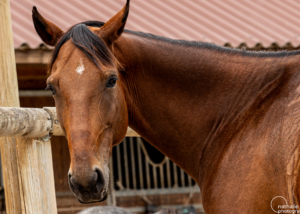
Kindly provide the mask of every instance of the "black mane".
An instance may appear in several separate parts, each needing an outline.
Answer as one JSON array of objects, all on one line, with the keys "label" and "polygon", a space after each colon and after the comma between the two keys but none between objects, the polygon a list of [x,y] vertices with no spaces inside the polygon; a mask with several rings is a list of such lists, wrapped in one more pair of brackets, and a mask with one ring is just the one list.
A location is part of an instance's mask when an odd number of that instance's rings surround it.
[{"label": "black mane", "polygon": [[[111,52],[103,41],[95,34],[87,28],[87,26],[96,27],[101,27],[106,23],[97,21],[88,21],[75,25],[72,27],[64,34],[55,47],[52,56],[49,67],[52,68],[53,64],[57,57],[59,51],[62,45],[70,39],[72,39],[72,42],[80,49],[100,68],[99,60],[105,65],[113,65],[113,63],[117,61]],[[165,42],[170,44],[183,46],[187,47],[204,49],[213,50],[229,54],[236,55],[255,57],[280,57],[291,56],[300,54],[300,50],[294,51],[289,51],[267,52],[259,51],[261,52],[253,51],[249,51],[224,47],[219,46],[214,44],[203,42],[180,40],[175,40],[160,36],[154,35],[153,34],[134,31],[128,30],[124,30],[124,32],[128,33],[149,39],[154,40]]]},{"label": "black mane", "polygon": [[170,44],[182,46],[187,47],[205,49],[212,50],[229,54],[236,55],[255,57],[267,58],[268,57],[281,57],[298,55],[300,54],[300,50],[290,51],[252,51],[241,49],[236,49],[228,47],[224,47],[216,45],[211,43],[195,41],[180,40],[176,40],[168,38],[161,36],[154,35],[149,33],[140,32],[128,30],[123,31],[132,34],[149,39],[165,42]]}]

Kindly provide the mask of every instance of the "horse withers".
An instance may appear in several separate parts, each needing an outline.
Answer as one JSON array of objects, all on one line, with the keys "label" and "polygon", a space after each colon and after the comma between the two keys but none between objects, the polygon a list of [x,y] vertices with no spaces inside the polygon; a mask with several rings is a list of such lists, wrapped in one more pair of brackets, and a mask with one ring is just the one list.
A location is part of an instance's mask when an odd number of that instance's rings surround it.
[{"label": "horse withers", "polygon": [[47,80],[47,88],[52,91],[59,120],[68,140],[71,162],[69,173],[69,186],[80,202],[87,203],[105,200],[107,194],[109,171],[108,164],[113,146],[121,142],[125,136],[128,125],[188,173],[198,184],[201,190],[203,206],[206,213],[271,213],[278,212],[280,205],[299,206],[299,175],[300,97],[300,51],[270,53],[266,52],[251,52],[220,47],[213,44],[175,40],[140,32],[124,30],[129,10],[129,0],[125,7],[107,22],[89,21],[72,26],[68,31],[64,32],[54,24],[42,17],[34,7],[33,12],[33,19],[36,30],[46,44],[55,46],[49,68],[49,76]]}]

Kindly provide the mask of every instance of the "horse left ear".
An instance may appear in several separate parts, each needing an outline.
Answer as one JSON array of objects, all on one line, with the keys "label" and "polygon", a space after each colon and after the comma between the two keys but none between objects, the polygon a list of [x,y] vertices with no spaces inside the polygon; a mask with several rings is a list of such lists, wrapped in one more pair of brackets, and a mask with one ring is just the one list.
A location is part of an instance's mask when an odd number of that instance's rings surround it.
[{"label": "horse left ear", "polygon": [[32,10],[32,17],[35,29],[42,40],[47,44],[51,46],[55,46],[56,42],[59,40],[63,33],[63,31],[58,27],[54,24],[46,19],[38,12],[36,7],[34,6]]},{"label": "horse left ear", "polygon": [[127,0],[127,2],[123,9],[114,16],[108,21],[100,28],[99,33],[102,39],[109,45],[110,45],[119,38],[123,31],[126,23],[129,12],[129,10],[130,0]]}]

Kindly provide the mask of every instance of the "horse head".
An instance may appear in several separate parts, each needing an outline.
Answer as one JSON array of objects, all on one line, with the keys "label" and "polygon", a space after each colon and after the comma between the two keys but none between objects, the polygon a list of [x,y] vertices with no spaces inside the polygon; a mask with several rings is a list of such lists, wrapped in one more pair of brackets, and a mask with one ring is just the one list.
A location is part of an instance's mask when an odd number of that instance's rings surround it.
[{"label": "horse head", "polygon": [[47,80],[47,89],[51,90],[54,99],[58,117],[62,128],[68,141],[71,161],[68,177],[70,188],[81,203],[91,203],[105,200],[107,196],[109,177],[109,161],[112,151],[112,147],[122,141],[125,137],[128,124],[128,112],[122,87],[122,83],[118,79],[118,73],[122,66],[111,52],[115,41],[119,38],[123,31],[129,11],[129,0],[127,0],[125,7],[108,21],[100,27],[95,25],[96,22],[87,22],[75,25],[65,32],[39,14],[35,6],[33,9],[33,20],[36,31],[44,42],[49,45],[54,47],[53,53],[49,66],[49,76]]}]

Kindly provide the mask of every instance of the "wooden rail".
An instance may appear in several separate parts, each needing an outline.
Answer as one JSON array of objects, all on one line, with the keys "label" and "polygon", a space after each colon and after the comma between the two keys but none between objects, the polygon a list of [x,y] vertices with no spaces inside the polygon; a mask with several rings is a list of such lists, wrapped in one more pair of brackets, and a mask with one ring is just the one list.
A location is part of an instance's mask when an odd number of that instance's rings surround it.
[{"label": "wooden rail", "polygon": [[[64,135],[57,118],[56,111],[56,107],[44,107],[43,109],[35,108],[24,108],[4,107],[0,107],[0,137],[16,137],[37,138],[41,138],[47,140],[49,135],[62,136]],[[140,136],[130,128],[128,128],[126,136],[136,137]]]}]

